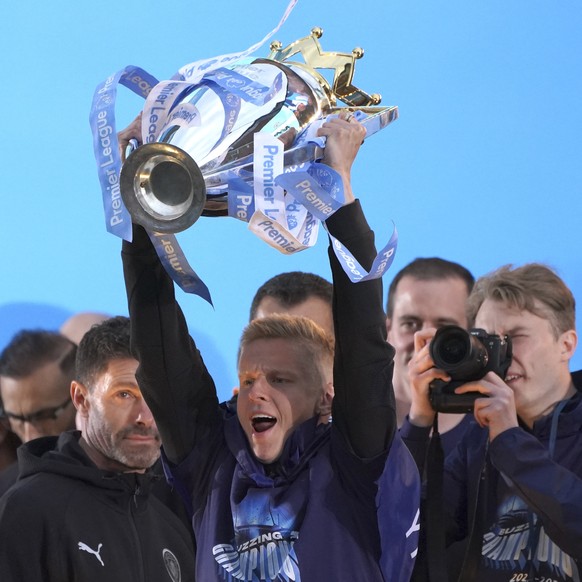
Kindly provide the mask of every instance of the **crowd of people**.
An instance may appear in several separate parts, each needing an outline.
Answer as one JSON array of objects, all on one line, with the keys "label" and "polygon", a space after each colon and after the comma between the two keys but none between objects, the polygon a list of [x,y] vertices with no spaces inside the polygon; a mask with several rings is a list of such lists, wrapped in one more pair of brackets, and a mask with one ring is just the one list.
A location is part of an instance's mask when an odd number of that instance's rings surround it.
[{"label": "crowd of people", "polygon": [[[380,278],[353,284],[330,249],[331,283],[312,273],[282,273],[265,282],[256,293],[239,345],[238,368],[239,385],[232,399],[222,404],[174,295],[174,286],[144,229],[134,224],[132,242],[123,241],[122,256],[129,317],[97,315],[80,319],[81,330],[21,330],[0,355],[0,580],[9,582],[118,580],[187,581],[434,581],[575,582],[582,578],[582,373],[571,372],[568,365],[577,345],[574,296],[557,274],[544,264],[503,267],[476,280],[466,267],[440,258],[418,258],[394,276],[385,299]],[[328,232],[347,245],[360,264],[369,270],[376,255],[373,233],[352,190],[350,171],[366,130],[351,116],[342,114],[319,129],[328,138],[323,161],[341,176],[346,203],[325,221]],[[433,350],[435,334],[447,326],[457,334],[445,350],[452,367],[437,367]],[[440,408],[434,400],[437,384],[453,400],[472,396],[467,410]],[[466,356],[481,371],[451,381]]]}]

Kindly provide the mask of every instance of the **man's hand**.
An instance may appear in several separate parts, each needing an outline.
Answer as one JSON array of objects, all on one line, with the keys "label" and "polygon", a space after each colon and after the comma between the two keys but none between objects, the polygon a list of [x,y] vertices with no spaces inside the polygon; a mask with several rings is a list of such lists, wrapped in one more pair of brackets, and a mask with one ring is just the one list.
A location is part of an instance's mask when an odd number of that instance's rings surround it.
[{"label": "man's hand", "polygon": [[119,151],[122,162],[124,162],[126,158],[126,152],[131,140],[134,139],[141,145],[141,138],[142,114],[140,112],[128,127],[120,131],[117,135],[118,137]]},{"label": "man's hand", "polygon": [[435,414],[429,400],[429,385],[433,380],[438,379],[449,382],[450,378],[444,371],[436,368],[429,351],[429,345],[437,330],[434,327],[414,333],[414,354],[408,365],[408,372],[411,389],[411,396],[412,402],[409,417],[410,422],[417,426],[432,426]]},{"label": "man's hand", "polygon": [[342,111],[337,118],[333,118],[325,122],[318,131],[318,135],[327,137],[324,152],[323,163],[327,164],[340,174],[343,182],[345,199],[346,204],[353,202],[355,198],[352,191],[350,176],[353,162],[366,134],[365,128],[347,111]]},{"label": "man's hand", "polygon": [[488,398],[476,398],[474,408],[474,416],[481,427],[488,427],[490,441],[507,429],[519,426],[516,411],[513,392],[499,376],[492,372],[488,372],[481,380],[463,385],[455,390],[455,394],[462,394],[467,392],[476,391],[488,396]]}]

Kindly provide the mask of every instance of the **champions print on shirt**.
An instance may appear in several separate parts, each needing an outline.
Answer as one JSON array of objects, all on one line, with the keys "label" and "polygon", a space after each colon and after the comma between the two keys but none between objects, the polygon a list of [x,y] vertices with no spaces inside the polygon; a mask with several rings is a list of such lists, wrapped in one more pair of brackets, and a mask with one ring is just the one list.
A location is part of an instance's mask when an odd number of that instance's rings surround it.
[{"label": "champions print on shirt", "polygon": [[254,582],[300,582],[300,575],[296,556],[292,546],[298,536],[298,532],[291,531],[289,532],[272,532],[260,534],[249,540],[235,546],[228,544],[217,544],[213,549],[214,556],[219,565],[228,573],[224,580],[232,581],[236,580]]},{"label": "champions print on shirt", "polygon": [[488,580],[492,572],[496,571],[495,580],[507,580],[507,582],[580,582],[580,572],[576,562],[549,538],[536,515],[529,511],[527,506],[519,497],[512,495],[500,505],[496,522],[484,535],[482,552],[484,569],[490,574],[486,576]]},{"label": "champions print on shirt", "polygon": [[276,499],[267,493],[266,489],[249,491],[233,513],[235,517],[235,542],[218,544],[213,547],[213,555],[219,566],[220,577],[228,582],[240,581],[251,582],[300,582],[301,578],[296,554],[293,547],[299,536],[297,529],[298,518],[303,514],[302,503],[293,503],[293,499],[286,497],[286,503],[277,504]]}]

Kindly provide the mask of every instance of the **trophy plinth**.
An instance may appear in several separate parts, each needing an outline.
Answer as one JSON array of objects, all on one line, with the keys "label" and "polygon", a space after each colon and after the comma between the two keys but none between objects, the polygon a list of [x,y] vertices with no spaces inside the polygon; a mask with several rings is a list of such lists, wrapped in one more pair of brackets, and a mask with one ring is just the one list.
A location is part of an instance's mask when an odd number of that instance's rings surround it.
[{"label": "trophy plinth", "polygon": [[206,200],[206,188],[203,175],[195,161],[185,152],[176,146],[166,143],[153,143],[143,145],[131,153],[121,168],[120,187],[123,200],[134,221],[149,230],[166,233],[180,232],[190,227],[201,216]]}]

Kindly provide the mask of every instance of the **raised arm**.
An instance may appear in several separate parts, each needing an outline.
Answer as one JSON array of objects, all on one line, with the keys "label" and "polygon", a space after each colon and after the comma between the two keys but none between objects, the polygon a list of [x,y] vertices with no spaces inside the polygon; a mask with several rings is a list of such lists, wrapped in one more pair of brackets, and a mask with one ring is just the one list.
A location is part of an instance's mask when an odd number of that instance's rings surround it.
[{"label": "raised arm", "polygon": [[[394,350],[386,341],[385,316],[383,311],[382,284],[380,279],[355,284],[350,281],[330,247],[329,254],[334,286],[333,310],[336,341],[334,371],[333,423],[342,433],[355,454],[362,459],[373,458],[388,449],[396,429],[395,405],[392,384],[393,360]],[[347,200],[351,202],[339,210],[325,222],[329,232],[346,246],[364,268],[370,269],[375,255],[374,236],[367,223],[358,201],[354,201],[350,183],[350,167],[363,138],[363,129],[357,122],[338,119],[331,122],[340,127],[324,127],[322,133],[328,137],[324,161],[339,172],[343,179]]]},{"label": "raised arm", "polygon": [[161,436],[165,454],[171,462],[178,463],[186,457],[193,447],[219,419],[218,401],[214,384],[188,331],[184,316],[175,298],[173,282],[160,262],[154,247],[144,229],[134,224],[133,243],[124,240],[122,254],[125,281],[131,325],[131,344],[133,353],[140,363],[137,373],[137,377],[140,388],[153,414]]}]

